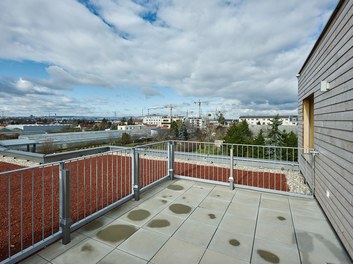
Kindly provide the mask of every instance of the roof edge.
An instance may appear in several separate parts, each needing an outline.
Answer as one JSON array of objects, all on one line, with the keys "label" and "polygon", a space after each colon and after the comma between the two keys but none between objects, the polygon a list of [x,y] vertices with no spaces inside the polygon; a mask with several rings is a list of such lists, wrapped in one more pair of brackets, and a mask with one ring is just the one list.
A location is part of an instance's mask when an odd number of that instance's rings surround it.
[{"label": "roof edge", "polygon": [[340,0],[336,7],[332,13],[330,17],[320,35],[316,41],[314,45],[304,63],[298,73],[300,75],[306,65],[313,54],[324,36],[328,29],[330,27],[338,12],[342,6],[344,4],[345,0]]}]

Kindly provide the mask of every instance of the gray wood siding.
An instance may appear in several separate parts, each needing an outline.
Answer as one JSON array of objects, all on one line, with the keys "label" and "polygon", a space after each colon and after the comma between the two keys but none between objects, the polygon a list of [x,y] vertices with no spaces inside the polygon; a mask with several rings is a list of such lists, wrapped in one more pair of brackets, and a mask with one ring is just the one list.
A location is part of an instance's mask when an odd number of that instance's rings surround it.
[{"label": "gray wood siding", "polygon": [[[308,154],[301,154],[299,158],[300,169],[310,186],[314,187],[314,173],[315,175],[315,196],[351,257],[353,258],[353,1],[345,0],[341,6],[329,26],[324,32],[320,41],[302,69],[298,81],[298,117],[299,121],[298,132],[298,139],[299,147],[303,147],[303,100],[314,93],[314,148],[320,153],[315,159],[315,172],[313,158]],[[320,83],[324,80],[329,81],[331,90],[324,92],[320,92]],[[331,194],[327,197],[327,191]]]}]

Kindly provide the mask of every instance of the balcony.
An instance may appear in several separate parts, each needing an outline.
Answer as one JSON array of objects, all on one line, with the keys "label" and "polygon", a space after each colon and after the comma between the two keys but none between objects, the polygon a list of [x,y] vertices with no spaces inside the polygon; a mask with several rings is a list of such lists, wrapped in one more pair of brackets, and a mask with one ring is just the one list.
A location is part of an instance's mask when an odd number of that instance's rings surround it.
[{"label": "balcony", "polygon": [[23,259],[23,263],[131,263],[345,263],[351,263],[345,251],[322,211],[313,197],[311,190],[300,177],[297,166],[297,156],[301,149],[287,148],[190,142],[163,142],[125,149],[115,149],[108,152],[9,172],[1,173],[1,200],[7,202],[1,216],[2,235],[1,250],[3,263],[14,263]]}]

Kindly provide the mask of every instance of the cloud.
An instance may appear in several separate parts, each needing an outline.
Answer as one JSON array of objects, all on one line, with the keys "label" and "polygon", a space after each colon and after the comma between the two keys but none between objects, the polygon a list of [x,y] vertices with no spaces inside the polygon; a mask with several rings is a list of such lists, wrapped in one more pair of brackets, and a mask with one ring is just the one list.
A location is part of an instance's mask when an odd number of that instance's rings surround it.
[{"label": "cloud", "polygon": [[161,96],[160,92],[159,92],[156,90],[150,87],[143,87],[142,86],[141,91],[145,96],[147,98],[155,96]]},{"label": "cloud", "polygon": [[[0,20],[0,58],[12,60],[26,60],[42,62],[50,66],[46,69],[50,76],[48,80],[26,80],[17,84],[16,89],[7,93],[18,93],[27,91],[31,93],[49,93],[53,90],[72,89],[78,85],[85,85],[111,89],[126,87],[140,87],[141,93],[147,97],[159,96],[160,92],[151,87],[166,87],[175,91],[186,98],[197,98],[233,100],[240,109],[250,109],[261,112],[273,109],[280,111],[296,111],[297,84],[295,76],[305,59],[337,0],[285,1],[270,0],[224,1],[215,0],[201,1],[177,0],[132,1],[92,0],[79,1],[67,0],[49,2],[44,0],[22,1],[2,0],[0,4],[1,15]],[[3,94],[5,88],[0,88]],[[267,104],[257,104],[261,101]],[[3,83],[4,87],[10,83]]]}]

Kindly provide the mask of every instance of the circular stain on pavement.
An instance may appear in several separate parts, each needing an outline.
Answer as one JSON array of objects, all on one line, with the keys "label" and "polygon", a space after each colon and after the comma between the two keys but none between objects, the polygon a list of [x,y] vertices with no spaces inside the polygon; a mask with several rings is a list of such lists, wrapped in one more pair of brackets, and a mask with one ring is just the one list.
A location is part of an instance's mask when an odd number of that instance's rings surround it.
[{"label": "circular stain on pavement", "polygon": [[136,221],[140,221],[145,219],[150,216],[150,212],[146,210],[140,209],[132,211],[126,216],[131,220]]},{"label": "circular stain on pavement", "polygon": [[173,185],[169,185],[167,188],[167,189],[179,191],[179,190],[183,190],[184,188],[184,187],[180,185],[172,184]]},{"label": "circular stain on pavement", "polygon": [[238,240],[234,239],[230,239],[229,242],[229,244],[236,247],[240,245],[240,242]]},{"label": "circular stain on pavement", "polygon": [[97,237],[102,240],[108,242],[115,243],[119,241],[124,240],[130,237],[133,233],[137,231],[137,230],[134,226],[128,225],[122,225],[118,224],[120,225],[111,225],[103,229],[97,233]]},{"label": "circular stain on pavement", "polygon": [[170,226],[170,222],[168,220],[164,219],[155,219],[157,220],[152,220],[148,225],[148,227],[155,228],[160,228]]},{"label": "circular stain on pavement", "polygon": [[215,214],[210,213],[209,215],[208,213],[209,218],[211,219],[215,219],[216,218]]},{"label": "circular stain on pavement", "polygon": [[186,214],[190,213],[192,208],[188,206],[181,204],[173,204],[169,206],[169,208],[173,213],[178,214]]},{"label": "circular stain on pavement", "polygon": [[286,219],[286,218],[282,216],[278,216],[277,219],[281,221],[285,221]]},{"label": "circular stain on pavement", "polygon": [[271,263],[279,263],[280,261],[279,257],[273,253],[265,250],[257,250],[257,252],[260,256],[262,258],[267,261]]}]

